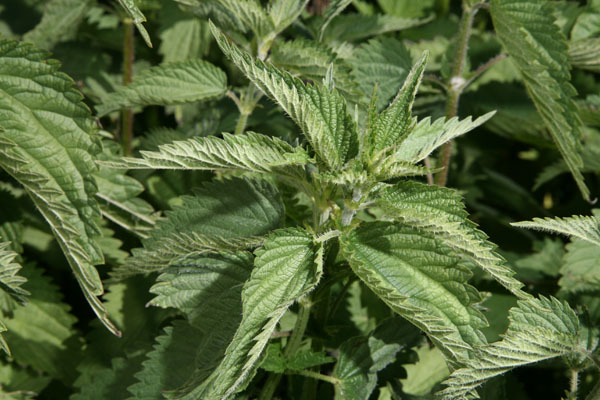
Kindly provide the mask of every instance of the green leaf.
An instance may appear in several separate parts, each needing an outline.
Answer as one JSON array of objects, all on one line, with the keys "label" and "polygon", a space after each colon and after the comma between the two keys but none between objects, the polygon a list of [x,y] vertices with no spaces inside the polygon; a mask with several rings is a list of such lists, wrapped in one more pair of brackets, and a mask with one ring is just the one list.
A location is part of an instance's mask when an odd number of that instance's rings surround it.
[{"label": "green leaf", "polygon": [[163,56],[163,63],[199,58],[207,54],[210,44],[211,38],[207,22],[193,16],[190,17],[181,11],[175,2],[168,2],[164,4],[159,17],[161,24],[160,36],[161,40],[159,51]]},{"label": "green leaf", "polygon": [[382,113],[376,116],[368,131],[369,139],[369,148],[372,153],[378,156],[380,152],[388,150],[406,137],[412,130],[416,122],[416,118],[412,117],[411,113],[414,100],[424,72],[428,56],[426,52],[415,64],[408,75],[402,87],[394,100]]},{"label": "green leaf", "polygon": [[416,350],[418,357],[418,361],[414,364],[402,365],[407,373],[406,378],[401,380],[402,386],[402,391],[407,394],[417,396],[422,396],[430,394],[435,385],[447,378],[450,372],[444,360],[444,356],[437,347],[432,347],[429,343],[425,343]]},{"label": "green leaf", "polygon": [[330,22],[344,10],[348,6],[352,3],[352,0],[333,0],[327,7],[324,13],[323,17],[323,21],[320,28],[319,33],[319,41],[322,41],[325,31]]},{"label": "green leaf", "polygon": [[13,312],[12,316],[4,319],[8,332],[4,333],[6,340],[11,346],[13,357],[18,363],[31,366],[37,370],[46,372],[53,377],[69,382],[75,378],[74,369],[80,347],[71,348],[67,343],[74,333],[74,325],[77,320],[70,312],[70,307],[62,301],[62,296],[59,290],[38,268],[31,265],[26,265],[21,274],[28,280],[23,287],[32,293],[25,307],[17,307]]},{"label": "green leaf", "polygon": [[448,120],[440,118],[431,123],[430,117],[421,120],[408,135],[398,146],[397,152],[392,156],[399,160],[415,163],[422,160],[440,146],[449,141],[470,131],[483,124],[493,116],[496,112],[490,112],[479,117],[473,121],[470,116],[460,121],[457,116]]},{"label": "green leaf", "polygon": [[58,72],[59,63],[47,59],[46,52],[36,49],[30,45],[6,40],[0,42],[0,118],[4,132],[0,133],[0,166],[23,185],[38,209],[49,224],[64,253],[87,300],[96,314],[111,332],[118,333],[107,317],[104,307],[97,297],[103,293],[102,283],[94,265],[104,263],[102,252],[93,237],[100,235],[95,220],[101,215],[94,196],[96,187],[92,174],[97,170],[92,158],[100,151],[100,144],[95,135],[95,124],[79,93],[73,87],[73,81],[65,75]]},{"label": "green leaf", "polygon": [[[253,264],[253,257],[248,252],[223,252],[213,255],[192,255],[173,261],[171,265],[158,279],[158,283],[152,287],[151,292],[158,295],[149,304],[164,307],[176,307],[185,313],[191,325],[195,328],[194,339],[188,341],[197,344],[192,351],[196,356],[184,375],[188,377],[187,382],[159,389],[177,389],[174,393],[178,397],[184,395],[208,377],[221,360],[239,325],[242,317],[242,288],[249,277]],[[142,393],[150,394],[152,387],[156,387],[156,383],[147,386],[156,375],[156,369],[160,369],[151,355],[149,363],[138,377],[142,383],[130,389],[139,399]],[[156,356],[167,361],[172,360],[173,355],[164,353],[167,349],[157,349]],[[185,345],[173,342],[171,346],[181,346]],[[172,376],[167,372],[166,377]]]},{"label": "green leaf", "polygon": [[196,367],[196,360],[199,347],[203,339],[202,331],[193,327],[181,320],[175,320],[173,325],[165,328],[163,335],[157,337],[154,349],[148,354],[148,358],[143,363],[143,368],[135,376],[138,382],[128,388],[134,399],[143,400],[163,400],[162,391],[173,390],[184,385]]},{"label": "green leaf", "polygon": [[[241,290],[243,285],[250,276],[253,263],[253,258],[249,252],[222,252],[214,255],[190,255],[173,261],[170,265],[157,279],[157,283],[149,291],[157,296],[148,304],[165,308],[172,307],[182,310],[191,325],[200,329],[208,336],[213,335],[228,318],[232,311],[241,307]],[[239,318],[233,315],[234,323],[230,324],[235,329],[239,323]]]},{"label": "green leaf", "polygon": [[133,21],[141,35],[148,47],[153,47],[148,33],[142,23],[146,22],[146,18],[142,12],[141,12],[136,3],[137,3],[141,0],[118,0],[119,3]]},{"label": "green leaf", "polygon": [[136,366],[139,356],[133,359],[127,359],[120,357],[116,357],[111,360],[111,366],[107,367],[103,367],[91,366],[81,372],[81,377],[87,378],[84,382],[80,382],[79,386],[81,387],[80,392],[70,397],[70,400],[94,400],[117,399],[123,399],[127,394],[127,387],[134,382],[133,373]]},{"label": "green leaf", "polygon": [[561,302],[554,298],[539,297],[540,299],[523,300],[519,302],[518,307],[512,308],[509,316],[510,324],[508,330],[501,341],[475,348],[474,357],[466,362],[466,367],[454,371],[445,383],[448,387],[439,394],[443,400],[456,400],[468,398],[478,398],[474,390],[487,380],[517,367],[573,353],[578,344],[578,338],[580,329],[577,317],[566,302]]},{"label": "green leaf", "polygon": [[[11,250],[9,242],[0,242],[0,288],[9,298],[24,306],[26,302],[25,297],[31,294],[27,291],[20,286],[27,281],[23,276],[17,275],[22,266],[14,261],[18,254]],[[0,346],[7,355],[11,356],[10,350],[1,333],[7,331],[5,324],[0,319]],[[0,304],[0,308],[2,312],[8,314],[12,313],[14,307],[10,304],[4,304],[8,301],[3,300]]]},{"label": "green leaf", "polygon": [[336,360],[328,355],[323,351],[316,352],[310,349],[300,350],[287,359],[286,358],[281,349],[281,343],[269,345],[266,358],[260,367],[266,371],[278,373],[284,373],[286,370],[291,371],[300,371],[324,364],[328,364]]},{"label": "green leaf", "polygon": [[51,0],[45,5],[45,9],[40,22],[35,28],[24,35],[23,39],[34,43],[41,48],[50,50],[57,43],[74,39],[79,25],[95,0]]},{"label": "green leaf", "polygon": [[[20,269],[22,268],[19,263],[15,262],[15,258],[19,255],[10,249],[10,242],[0,242],[0,289],[10,296],[13,300],[22,305],[26,304],[26,296],[31,295],[28,291],[22,288],[21,285],[26,282],[26,279],[18,274]],[[6,312],[7,310],[2,310]]]},{"label": "green leaf", "polygon": [[309,162],[310,158],[304,149],[300,147],[294,147],[279,139],[252,132],[248,132],[235,136],[224,132],[222,139],[214,136],[202,137],[197,137],[184,141],[178,141],[168,144],[159,146],[159,152],[141,151],[142,158],[124,158],[119,162],[104,162],[103,164],[114,168],[141,169],[165,169],[241,171],[245,172],[274,173],[294,180],[304,176],[304,170],[301,166]]},{"label": "green leaf", "polygon": [[126,86],[118,87],[116,91],[111,93],[104,98],[102,104],[96,106],[99,115],[102,116],[119,109],[136,106],[159,105],[175,105],[203,101],[221,96],[227,91],[227,79],[225,74],[222,70],[207,62],[200,59],[191,59],[184,61],[167,63],[147,69],[136,75],[132,83]]},{"label": "green leaf", "polygon": [[400,318],[390,318],[382,323],[368,336],[355,337],[343,343],[339,349],[339,358],[332,374],[340,381],[335,385],[336,398],[351,400],[368,400],[377,383],[377,372],[381,371],[389,364],[395,361],[397,352],[412,347],[420,338],[419,332]]},{"label": "green leaf", "polygon": [[560,269],[564,252],[563,248],[564,244],[562,240],[558,238],[550,238],[546,237],[543,241],[535,241],[533,245],[534,253],[520,258],[514,262],[520,274],[529,276],[533,275],[539,278],[544,276],[557,277]]},{"label": "green leaf", "polygon": [[455,363],[467,358],[472,346],[484,344],[485,338],[480,330],[486,323],[484,316],[474,307],[474,303],[481,301],[481,296],[467,281],[471,275],[470,269],[460,263],[460,259],[454,255],[452,250],[430,235],[412,228],[385,222],[367,222],[349,233],[342,236],[342,249],[353,270],[366,284],[375,293],[396,312],[425,332],[444,353],[450,363]]},{"label": "green leaf", "polygon": [[556,24],[551,4],[543,0],[492,0],[490,9],[494,26],[500,40],[520,71],[527,90],[575,180],[584,198],[589,200],[589,190],[586,186],[580,170],[583,166],[580,141],[582,124],[577,112],[577,107],[573,100],[577,92],[570,83],[569,58],[566,39]]},{"label": "green leaf", "polygon": [[314,243],[312,235],[295,228],[277,231],[269,236],[264,247],[256,251],[255,267],[249,280],[245,285],[242,293],[243,307],[242,321],[220,365],[204,383],[185,398],[194,399],[226,399],[243,388],[254,375],[264,349],[279,320],[291,305],[312,290],[317,284],[322,273],[322,246]]},{"label": "green leaf", "polygon": [[218,0],[218,2],[240,21],[246,28],[251,30],[255,34],[257,38],[262,39],[275,29],[273,23],[264,9],[258,0]]},{"label": "green leaf", "polygon": [[94,175],[98,188],[96,195],[98,199],[102,214],[107,219],[142,238],[146,238],[149,232],[154,226],[156,222],[156,217],[152,215],[154,211],[153,207],[144,200],[138,197],[142,193],[144,189],[143,185],[133,178],[126,175],[126,171],[101,166],[99,170]]},{"label": "green leaf", "polygon": [[275,0],[271,2],[270,1],[268,9],[269,16],[275,28],[272,34],[273,37],[280,33],[297,19],[305,8],[309,0]]},{"label": "green leaf", "polygon": [[144,243],[144,249],[133,249],[133,256],[126,265],[118,270],[116,275],[122,277],[141,272],[146,273],[165,269],[171,261],[191,253],[213,253],[222,251],[254,247],[262,242],[259,237],[281,226],[283,222],[284,210],[281,198],[276,188],[266,181],[257,180],[253,181],[236,178],[219,182],[208,183],[196,190],[195,196],[182,196],[183,204],[166,213],[167,219],[159,222]]},{"label": "green leaf", "polygon": [[600,246],[592,243],[577,239],[573,239],[566,247],[566,253],[563,259],[563,264],[560,269],[561,277],[559,281],[562,290],[566,292],[594,292],[600,290],[600,270],[598,267],[600,260]]},{"label": "green leaf", "polygon": [[597,216],[576,216],[562,218],[558,217],[554,218],[535,218],[531,221],[526,221],[511,223],[511,225],[518,227],[551,232],[581,239],[600,247],[600,223]]},{"label": "green leaf", "polygon": [[594,72],[600,72],[600,38],[591,38],[589,39],[584,39],[573,42],[570,43],[568,51],[572,66]]},{"label": "green leaf", "polygon": [[355,124],[346,110],[346,104],[344,99],[337,90],[327,88],[321,85],[307,85],[289,74],[250,56],[231,43],[215,26],[211,24],[211,29],[222,51],[245,73],[247,77],[272,99],[277,102],[302,130],[313,148],[323,163],[332,170],[339,168],[347,161],[356,155],[358,150],[358,138]]},{"label": "green leaf", "polygon": [[520,289],[524,285],[513,277],[514,273],[505,263],[504,259],[494,250],[496,246],[486,240],[487,236],[481,231],[477,229],[475,224],[469,220],[460,193],[452,189],[410,181],[403,181],[383,189],[376,201],[378,205],[384,209],[386,214],[396,219],[402,223],[432,234],[439,240],[461,255],[465,257],[487,272],[503,286],[520,298],[527,298],[531,296]]},{"label": "green leaf", "polygon": [[204,19],[210,19],[222,29],[228,30],[232,30],[244,33],[249,29],[238,17],[236,13],[244,11],[242,10],[237,10],[231,11],[219,0],[174,0],[186,8],[186,10]]},{"label": "green leaf", "polygon": [[321,82],[325,79],[329,65],[333,65],[333,75],[335,88],[343,94],[347,100],[353,100],[357,99],[361,96],[356,83],[350,73],[350,68],[345,61],[341,59],[325,44],[301,38],[298,38],[292,41],[276,42],[272,48],[269,57],[269,61],[279,68],[299,77],[316,83]]},{"label": "green leaf", "polygon": [[431,19],[411,19],[403,18],[387,15],[364,15],[356,13],[349,13],[341,15],[334,19],[327,27],[323,35],[324,40],[328,42],[348,42],[355,41],[390,32],[412,28],[424,24]]},{"label": "green leaf", "polygon": [[352,66],[352,75],[366,96],[370,96],[373,92],[375,85],[377,85],[377,109],[380,110],[388,104],[401,88],[407,77],[412,65],[412,59],[408,50],[400,40],[386,37],[381,38],[373,39],[359,47],[353,54],[349,61]]}]

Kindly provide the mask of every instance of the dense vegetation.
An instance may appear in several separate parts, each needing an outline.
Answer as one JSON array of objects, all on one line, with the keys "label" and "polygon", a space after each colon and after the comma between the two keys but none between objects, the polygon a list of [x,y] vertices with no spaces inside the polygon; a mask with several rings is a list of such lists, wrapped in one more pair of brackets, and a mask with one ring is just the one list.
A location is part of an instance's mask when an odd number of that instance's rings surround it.
[{"label": "dense vegetation", "polygon": [[329,399],[600,399],[600,214],[593,208],[600,190],[600,1],[527,0],[330,0],[11,0],[0,3],[0,346],[0,399],[9,399]]}]

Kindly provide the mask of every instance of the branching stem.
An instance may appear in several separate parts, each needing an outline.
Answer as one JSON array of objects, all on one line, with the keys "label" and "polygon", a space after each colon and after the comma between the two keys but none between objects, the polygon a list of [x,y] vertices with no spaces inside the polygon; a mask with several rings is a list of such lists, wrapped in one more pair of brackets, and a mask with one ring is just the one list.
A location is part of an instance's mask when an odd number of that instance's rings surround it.
[{"label": "branching stem", "polygon": [[[308,322],[312,305],[311,299],[310,298],[300,303],[300,307],[295,326],[284,351],[284,356],[287,358],[296,353],[302,341]],[[258,398],[260,400],[270,400],[273,396],[283,374],[278,374],[272,373],[268,378]]]}]

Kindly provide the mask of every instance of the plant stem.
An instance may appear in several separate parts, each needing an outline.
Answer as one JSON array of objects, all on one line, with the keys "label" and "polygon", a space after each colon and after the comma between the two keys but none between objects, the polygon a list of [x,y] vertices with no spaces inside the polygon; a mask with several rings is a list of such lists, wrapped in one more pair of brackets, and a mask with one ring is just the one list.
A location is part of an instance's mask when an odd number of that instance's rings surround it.
[{"label": "plant stem", "polygon": [[575,369],[571,369],[570,388],[570,392],[575,398],[578,390],[579,370]]},{"label": "plant stem", "polygon": [[247,122],[249,115],[248,113],[240,113],[240,115],[238,119],[234,133],[234,135],[239,135],[244,133]]},{"label": "plant stem", "polygon": [[300,371],[286,371],[286,374],[289,374],[300,375],[320,380],[331,383],[331,384],[335,385],[339,383],[338,379],[331,376],[326,375],[312,371],[308,370],[302,370]]},{"label": "plant stem", "polygon": [[[463,77],[466,61],[469,40],[471,32],[473,21],[478,9],[482,7],[482,3],[477,3],[470,7],[464,9],[459,26],[459,33],[454,56],[454,62],[451,75],[448,84],[448,95],[446,103],[446,120],[457,116],[458,107],[461,93],[465,82]],[[441,165],[442,169],[436,176],[436,183],[440,186],[446,186],[452,150],[452,141],[448,141],[442,148],[442,160]]]},{"label": "plant stem", "polygon": [[[135,56],[134,41],[134,30],[133,21],[127,17],[123,22],[124,35],[123,42],[123,77],[122,81],[123,85],[127,85],[132,82],[133,74],[133,64]],[[126,157],[130,155],[132,150],[131,146],[133,139],[133,121],[134,115],[132,109],[128,108],[121,111],[121,141],[123,153]]]},{"label": "plant stem", "polygon": [[240,94],[240,99],[233,92],[229,91],[226,95],[232,99],[236,105],[240,113],[234,133],[234,135],[243,134],[246,128],[248,118],[253,112],[263,94],[258,90],[254,84],[250,83],[245,92]]},{"label": "plant stem", "polygon": [[[284,356],[287,358],[296,353],[302,341],[308,322],[312,305],[311,299],[310,298],[300,303],[300,307],[295,326],[284,351]],[[268,378],[258,398],[260,400],[270,400],[273,396],[283,374],[279,374],[271,373]]]}]

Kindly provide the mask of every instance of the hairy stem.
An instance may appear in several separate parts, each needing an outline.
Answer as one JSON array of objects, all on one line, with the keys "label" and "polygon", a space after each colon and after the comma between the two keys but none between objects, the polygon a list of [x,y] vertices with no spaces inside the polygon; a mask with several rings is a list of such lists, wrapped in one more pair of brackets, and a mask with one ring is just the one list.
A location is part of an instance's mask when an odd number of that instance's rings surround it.
[{"label": "hairy stem", "polygon": [[578,389],[579,377],[579,370],[575,369],[571,369],[570,388],[570,393],[576,398],[577,393]]},{"label": "hairy stem", "polygon": [[[300,303],[300,307],[295,326],[284,351],[284,356],[287,358],[296,353],[302,341],[308,322],[312,305],[312,301],[308,299]],[[258,398],[260,400],[271,400],[281,379],[282,374],[271,373],[269,376]]]},{"label": "hairy stem", "polygon": [[[465,81],[463,77],[468,49],[468,44],[471,33],[473,21],[478,9],[482,7],[480,2],[468,8],[465,8],[463,12],[459,27],[459,33],[454,55],[454,62],[452,68],[452,72],[448,84],[448,94],[446,104],[446,118],[449,119],[457,115],[458,108],[460,97]],[[446,186],[452,150],[452,141],[448,141],[442,148],[442,157],[441,166],[442,170],[436,175],[436,183],[440,186]]]},{"label": "hairy stem", "polygon": [[241,113],[238,119],[234,133],[234,135],[238,135],[244,133],[247,122],[249,115],[250,114],[245,113]]},{"label": "hairy stem", "polygon": [[[123,42],[123,74],[122,81],[123,85],[127,85],[132,82],[133,74],[133,64],[135,56],[134,47],[134,30],[133,21],[127,17],[123,22],[124,35]],[[121,111],[121,141],[123,153],[126,156],[131,155],[132,150],[131,146],[133,139],[133,119],[134,117],[132,108],[128,108]]]},{"label": "hairy stem", "polygon": [[234,135],[243,134],[246,128],[247,122],[249,117],[257,106],[258,102],[262,96],[262,93],[258,90],[254,84],[250,83],[245,92],[241,94],[239,100],[232,91],[227,93],[227,96],[231,98],[235,103],[240,113],[234,133]]}]

